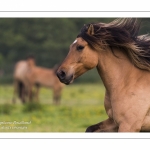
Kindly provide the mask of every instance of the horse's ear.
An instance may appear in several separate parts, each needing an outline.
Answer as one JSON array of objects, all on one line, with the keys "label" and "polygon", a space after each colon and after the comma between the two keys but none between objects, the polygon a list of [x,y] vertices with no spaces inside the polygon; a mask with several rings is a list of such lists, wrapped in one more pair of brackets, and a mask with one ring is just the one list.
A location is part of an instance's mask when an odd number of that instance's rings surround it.
[{"label": "horse's ear", "polygon": [[94,28],[92,24],[90,24],[87,32],[89,35],[93,35],[94,33]]}]

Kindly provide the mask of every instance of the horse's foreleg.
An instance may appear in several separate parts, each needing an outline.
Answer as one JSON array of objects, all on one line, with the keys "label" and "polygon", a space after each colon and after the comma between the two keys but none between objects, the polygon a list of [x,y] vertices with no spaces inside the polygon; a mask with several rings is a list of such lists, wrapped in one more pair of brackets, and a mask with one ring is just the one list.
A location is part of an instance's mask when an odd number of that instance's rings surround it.
[{"label": "horse's foreleg", "polygon": [[109,118],[108,119],[97,124],[90,126],[86,129],[86,132],[117,132],[118,131],[118,127],[114,121],[115,120],[113,120]]},{"label": "horse's foreleg", "polygon": [[[148,122],[150,126],[150,118],[146,118],[145,117],[146,111],[143,113],[139,111],[138,112],[132,111],[134,110],[130,111],[128,109],[127,113],[121,116],[119,122],[118,120],[118,125],[119,127],[118,132],[140,132],[142,129],[142,125],[144,130],[144,126],[143,126],[145,123],[145,129],[148,125]],[[143,110],[142,107],[141,110]],[[145,121],[144,119],[145,118]]]},{"label": "horse's foreleg", "polygon": [[21,100],[23,104],[26,103],[26,89],[24,84],[21,89]]},{"label": "horse's foreleg", "polygon": [[27,94],[28,100],[29,102],[33,102],[34,95],[33,88],[34,84],[32,83],[31,83],[27,85],[27,91],[28,89]]},{"label": "horse's foreleg", "polygon": [[53,92],[53,100],[54,104],[58,104],[56,105],[60,104],[61,94],[61,89],[54,89]]},{"label": "horse's foreleg", "polygon": [[60,104],[60,94],[56,93],[54,93],[53,99],[53,103],[56,104]]},{"label": "horse's foreleg", "polygon": [[35,88],[35,98],[38,103],[39,101],[39,95],[40,85],[36,85]]}]

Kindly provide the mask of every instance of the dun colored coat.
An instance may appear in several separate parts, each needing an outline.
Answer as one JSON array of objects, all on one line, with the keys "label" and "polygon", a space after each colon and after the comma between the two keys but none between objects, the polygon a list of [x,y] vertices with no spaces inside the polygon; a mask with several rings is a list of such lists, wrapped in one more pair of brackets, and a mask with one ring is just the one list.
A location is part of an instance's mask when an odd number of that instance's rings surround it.
[{"label": "dun colored coat", "polygon": [[57,72],[57,76],[59,77],[60,81],[66,84],[69,84],[73,82],[73,80],[92,68],[96,67],[99,74],[102,80],[106,90],[105,94],[104,103],[105,109],[108,116],[108,119],[91,126],[86,129],[86,132],[133,132],[150,131],[150,36],[146,35],[138,36],[138,32],[140,27],[140,24],[137,19],[133,18],[118,19],[111,22],[107,24],[103,23],[93,23],[85,25],[81,30],[74,42],[70,46],[69,52],[67,56],[59,68]]}]

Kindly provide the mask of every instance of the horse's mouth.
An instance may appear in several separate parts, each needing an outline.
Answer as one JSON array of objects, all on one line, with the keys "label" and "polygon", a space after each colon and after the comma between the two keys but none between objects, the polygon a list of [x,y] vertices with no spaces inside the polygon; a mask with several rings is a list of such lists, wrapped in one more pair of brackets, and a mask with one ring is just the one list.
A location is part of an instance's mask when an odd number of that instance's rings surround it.
[{"label": "horse's mouth", "polygon": [[72,80],[63,80],[59,79],[60,81],[61,82],[67,85],[68,85],[74,81]]},{"label": "horse's mouth", "polygon": [[74,80],[71,80],[67,81],[61,82],[67,85],[71,84],[73,81]]}]

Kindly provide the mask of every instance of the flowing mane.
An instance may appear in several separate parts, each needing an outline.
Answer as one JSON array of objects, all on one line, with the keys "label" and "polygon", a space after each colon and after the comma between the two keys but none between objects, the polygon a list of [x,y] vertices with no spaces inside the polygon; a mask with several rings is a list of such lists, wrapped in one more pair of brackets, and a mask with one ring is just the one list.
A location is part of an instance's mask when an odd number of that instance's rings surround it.
[{"label": "flowing mane", "polygon": [[96,50],[107,49],[108,47],[113,51],[114,48],[117,48],[125,52],[130,59],[133,64],[138,68],[150,71],[150,36],[146,34],[138,36],[138,33],[140,28],[141,22],[137,21],[139,20],[135,18],[127,18],[123,19],[117,19],[107,24],[103,23],[96,23],[98,24],[93,23],[84,25],[81,31],[77,37],[81,37],[86,41],[88,42],[89,46]]}]

